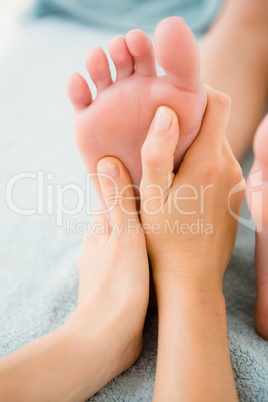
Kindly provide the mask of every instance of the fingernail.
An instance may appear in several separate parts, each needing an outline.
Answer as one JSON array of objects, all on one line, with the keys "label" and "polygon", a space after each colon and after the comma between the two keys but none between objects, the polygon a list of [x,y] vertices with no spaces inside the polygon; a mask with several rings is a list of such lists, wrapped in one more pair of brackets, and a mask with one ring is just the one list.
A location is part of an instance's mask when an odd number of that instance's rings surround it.
[{"label": "fingernail", "polygon": [[161,130],[165,131],[169,130],[170,127],[172,122],[172,116],[170,111],[169,108],[165,107],[166,106],[162,106],[157,109],[157,110],[154,121],[154,128],[157,130]]},{"label": "fingernail", "polygon": [[108,178],[107,176],[113,177],[114,178],[118,176],[119,176],[119,168],[117,164],[110,162],[109,162],[105,160],[102,160],[98,162],[97,167],[98,172],[100,173],[103,178]]}]

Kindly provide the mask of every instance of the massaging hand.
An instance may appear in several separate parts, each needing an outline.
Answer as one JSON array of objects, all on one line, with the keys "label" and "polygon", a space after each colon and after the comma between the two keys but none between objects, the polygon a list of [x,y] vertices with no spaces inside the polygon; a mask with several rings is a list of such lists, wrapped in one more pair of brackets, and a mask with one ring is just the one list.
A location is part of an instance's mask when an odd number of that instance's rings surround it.
[{"label": "massaging hand", "polygon": [[[132,365],[141,353],[143,327],[148,304],[149,286],[149,267],[144,235],[138,217],[130,179],[126,170],[119,161],[112,158],[105,158],[98,163],[100,185],[105,202],[109,210],[109,222],[104,212],[98,211],[90,225],[90,230],[85,234],[82,253],[78,263],[79,279],[78,306],[67,322],[59,329],[38,339],[0,361],[0,400],[5,402],[22,401],[32,402],[41,401],[84,401],[102,388],[110,381]],[[124,205],[132,212],[130,223],[128,213],[124,212]],[[111,175],[109,180],[106,175]]]},{"label": "massaging hand", "polygon": [[[238,401],[229,353],[225,301],[222,289],[222,280],[233,249],[237,228],[237,222],[230,213],[230,208],[237,216],[243,198],[245,185],[241,170],[230,149],[225,136],[230,108],[230,101],[226,96],[208,88],[208,103],[200,133],[188,150],[176,175],[173,174],[174,152],[178,141],[179,129],[176,114],[166,107],[161,108],[161,113],[156,116],[142,149],[142,162],[143,174],[141,184],[141,217],[151,263],[158,307],[158,344],[156,374],[153,398],[153,402],[172,401],[188,401],[213,402]],[[230,192],[238,182],[242,191],[234,193],[228,202]]]},{"label": "massaging hand", "polygon": [[88,333],[90,338],[92,333],[97,334],[101,348],[101,355],[99,359],[102,375],[98,375],[98,382],[95,386],[95,392],[104,386],[109,381],[131,366],[139,356],[142,346],[142,333],[148,304],[149,290],[149,269],[145,238],[137,213],[135,200],[130,178],[126,169],[118,159],[111,157],[107,157],[100,160],[97,165],[100,187],[105,206],[98,206],[94,216],[84,237],[82,253],[78,261],[79,277],[78,307],[73,317],[74,322],[82,324],[79,331],[84,333]]},{"label": "massaging hand", "polygon": [[[157,291],[158,276],[174,272],[181,277],[182,281],[192,281],[202,286],[209,287],[222,286],[222,278],[232,253],[234,245],[238,223],[230,213],[229,209],[238,215],[244,193],[245,186],[240,166],[233,155],[225,136],[230,110],[230,102],[228,97],[207,87],[208,97],[208,105],[200,133],[188,150],[176,175],[172,174],[174,163],[174,153],[178,142],[179,132],[176,114],[166,106],[160,109],[162,114],[155,117],[142,149],[142,158],[143,174],[140,187],[142,199],[141,206],[141,218],[146,236],[148,252],[152,266]],[[228,196],[232,188],[241,181],[242,191],[232,195],[229,201]]]}]

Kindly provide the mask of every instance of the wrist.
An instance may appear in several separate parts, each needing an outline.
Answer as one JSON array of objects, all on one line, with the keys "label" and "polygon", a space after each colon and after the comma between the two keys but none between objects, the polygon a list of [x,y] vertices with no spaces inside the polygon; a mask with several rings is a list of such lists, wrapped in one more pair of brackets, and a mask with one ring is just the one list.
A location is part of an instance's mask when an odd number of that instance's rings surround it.
[{"label": "wrist", "polygon": [[[5,401],[22,400],[33,401],[40,400],[41,396],[46,400],[85,400],[96,392],[101,388],[100,379],[103,374],[104,369],[99,360],[100,346],[96,340],[91,339],[91,343],[85,342],[83,338],[83,334],[79,334],[79,327],[76,327],[76,322],[70,319],[67,323],[58,329],[34,341],[8,356],[2,361],[1,368],[5,377],[5,385],[0,392],[0,399]],[[25,384],[30,384],[26,388]]]},{"label": "wrist", "polygon": [[178,268],[173,269],[168,266],[168,270],[153,269],[153,277],[157,299],[158,303],[166,300],[168,304],[172,300],[178,298],[189,300],[189,296],[190,294],[192,299],[199,299],[204,298],[210,301],[213,300],[222,299],[223,295],[222,285],[223,281],[219,274],[211,273],[213,274],[208,273],[200,267],[194,271],[191,267],[191,271],[186,268],[182,270]]},{"label": "wrist", "polygon": [[[169,289],[161,294],[161,298],[158,302],[159,327],[158,332],[158,353],[154,396],[155,401],[161,401],[166,399],[166,390],[181,396],[177,398],[183,400],[187,399],[196,400],[200,399],[200,394],[202,400],[222,400],[222,392],[228,390],[233,397],[229,400],[237,400],[229,355],[225,301],[222,290],[205,290],[193,287],[180,286],[176,292]],[[189,384],[189,372],[191,379]]]},{"label": "wrist", "polygon": [[166,321],[168,322],[180,316],[182,312],[188,312],[189,316],[193,317],[199,314],[203,316],[216,316],[223,319],[225,322],[226,314],[226,308],[224,294],[221,286],[209,287],[206,288],[198,284],[187,281],[178,283],[170,278],[168,278],[168,281],[162,278],[161,290],[158,288],[156,292],[158,307],[159,321],[164,316]]},{"label": "wrist", "polygon": [[[208,288],[204,288],[188,282],[183,282],[178,285],[175,280],[171,281],[168,283],[162,283],[163,287],[161,290],[156,292],[157,296],[159,321],[165,322],[165,325],[173,325],[173,321],[177,321],[182,315],[188,323],[195,319],[194,317],[202,316],[203,317],[210,317],[213,321],[213,317],[216,317],[217,321],[226,324],[226,307],[224,295],[221,287]],[[163,285],[167,285],[165,289]]]},{"label": "wrist", "polygon": [[97,392],[107,384],[113,377],[112,372],[113,372],[111,351],[110,344],[104,329],[100,330],[95,328],[93,324],[86,324],[86,316],[80,315],[80,311],[75,311],[68,321],[62,328],[63,334],[66,344],[66,355],[68,355],[73,366],[72,373],[72,390],[76,400],[86,400]]},{"label": "wrist", "polygon": [[130,367],[138,359],[142,346],[142,328],[135,329],[132,325],[133,317],[129,317],[129,311],[126,306],[122,309],[109,310],[106,315],[101,315],[99,310],[95,311],[82,307],[78,307],[65,325],[65,329],[67,336],[71,341],[77,357],[80,361],[80,366],[79,371],[84,379],[83,389],[88,391],[83,395],[87,398],[79,398],[84,400],[104,387],[107,383]]}]

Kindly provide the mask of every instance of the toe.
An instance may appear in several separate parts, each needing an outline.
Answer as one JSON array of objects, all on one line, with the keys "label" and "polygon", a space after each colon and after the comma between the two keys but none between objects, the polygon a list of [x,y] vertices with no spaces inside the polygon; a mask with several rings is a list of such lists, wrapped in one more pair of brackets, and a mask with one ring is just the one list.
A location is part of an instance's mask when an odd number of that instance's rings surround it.
[{"label": "toe", "polygon": [[69,98],[72,103],[75,110],[81,110],[87,107],[91,104],[92,100],[92,96],[90,90],[86,81],[79,73],[75,72],[69,76],[67,83],[67,91]]},{"label": "toe", "polygon": [[170,17],[161,21],[156,28],[154,37],[155,51],[157,61],[166,72],[167,76],[171,83],[183,89],[195,91],[200,85],[200,58],[197,44],[193,34],[182,18],[178,17]]},{"label": "toe", "polygon": [[99,47],[93,47],[89,52],[87,56],[86,62],[86,66],[89,74],[92,80],[96,86],[98,92],[103,90],[112,84],[111,73],[108,60],[106,55],[103,49]]},{"label": "toe", "polygon": [[115,65],[117,74],[117,80],[129,77],[134,71],[134,61],[128,49],[124,36],[119,35],[113,38],[110,42],[109,47],[109,51],[112,59]]},{"label": "toe", "polygon": [[148,36],[142,31],[138,29],[134,29],[136,30],[129,31],[126,36],[126,40],[127,46],[131,55],[133,56],[135,65],[135,72],[145,76],[156,76],[156,69],[154,53],[152,44]]}]

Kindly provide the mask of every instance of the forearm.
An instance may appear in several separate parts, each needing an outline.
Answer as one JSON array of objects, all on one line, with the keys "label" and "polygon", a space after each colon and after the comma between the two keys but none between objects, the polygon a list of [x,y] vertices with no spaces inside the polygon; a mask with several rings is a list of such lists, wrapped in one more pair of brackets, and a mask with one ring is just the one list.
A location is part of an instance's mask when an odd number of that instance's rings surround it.
[{"label": "forearm", "polygon": [[[34,341],[3,359],[0,361],[0,374],[1,380],[0,395],[0,399],[7,402],[12,401],[68,401],[83,401],[96,392],[105,384],[105,365],[101,364],[102,356],[99,342],[94,339],[79,337],[67,325],[57,330]],[[104,380],[104,384],[100,381]]]},{"label": "forearm", "polygon": [[182,287],[177,278],[176,273],[168,275],[164,274],[159,282],[161,285],[156,288],[159,310],[159,327],[158,352],[154,396],[154,401],[175,401],[179,400],[186,401],[237,401],[237,396],[232,371],[229,353],[227,333],[226,313],[224,297],[221,291],[212,291],[204,292],[191,287]]}]

